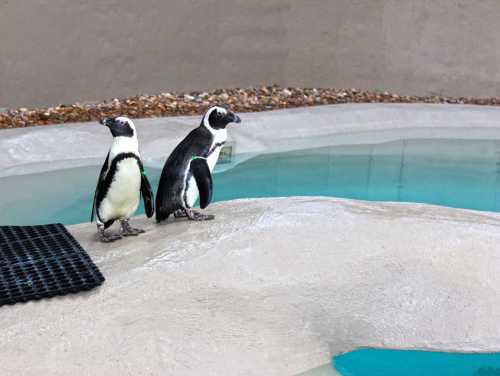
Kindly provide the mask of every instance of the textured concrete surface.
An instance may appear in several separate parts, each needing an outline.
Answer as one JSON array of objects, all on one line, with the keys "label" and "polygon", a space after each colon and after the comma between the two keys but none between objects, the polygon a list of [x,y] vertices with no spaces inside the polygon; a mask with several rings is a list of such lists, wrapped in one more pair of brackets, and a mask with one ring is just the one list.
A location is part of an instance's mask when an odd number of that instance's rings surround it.
[{"label": "textured concrete surface", "polygon": [[[333,145],[348,145],[377,143],[414,138],[437,139],[500,139],[500,107],[456,105],[402,104],[349,104],[241,114],[242,124],[229,126],[229,140],[237,156],[236,161],[259,154],[303,149]],[[0,176],[57,169],[74,166],[102,164],[112,139],[108,130],[96,122],[5,130],[0,131]],[[200,116],[135,120],[142,154],[147,165],[160,167],[178,142],[192,129],[200,124]]]},{"label": "textured concrete surface", "polygon": [[172,222],[159,226],[143,219],[133,220],[149,230],[145,235],[109,245],[96,242],[94,225],[86,224],[71,227],[71,231],[89,252],[108,279],[98,290],[83,294],[0,308],[0,374],[41,375],[294,375],[328,363],[332,355],[362,346],[460,351],[500,351],[500,290],[499,215],[414,204],[372,203],[308,197],[227,202],[211,206],[209,211],[217,216],[215,221],[202,223]]},{"label": "textured concrete surface", "polygon": [[409,94],[434,94],[477,96],[500,96],[500,3],[495,0],[470,1],[466,0],[419,1],[411,0],[320,0],[298,1],[276,0],[192,0],[180,1],[142,0],[102,0],[80,1],[50,0],[2,0],[0,4],[0,34],[2,38],[2,57],[0,61],[0,107],[56,104],[132,95],[142,92],[154,93],[169,90],[204,89],[277,83],[283,85],[351,87],[394,90]]}]

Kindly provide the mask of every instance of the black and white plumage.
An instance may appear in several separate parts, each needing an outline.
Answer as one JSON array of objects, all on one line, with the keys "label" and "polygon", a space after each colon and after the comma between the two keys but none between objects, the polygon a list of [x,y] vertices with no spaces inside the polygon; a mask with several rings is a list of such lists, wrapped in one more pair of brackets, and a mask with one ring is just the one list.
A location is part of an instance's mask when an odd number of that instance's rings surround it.
[{"label": "black and white plumage", "polygon": [[[136,211],[139,205],[141,194],[144,201],[147,216],[151,217],[154,212],[153,195],[150,184],[145,174],[139,151],[138,141],[135,127],[132,121],[125,117],[103,119],[101,123],[109,128],[113,136],[113,142],[100,172],[94,197],[91,220],[96,219],[97,227],[103,241],[107,242],[116,240],[124,236],[134,236],[145,231],[138,229],[132,228],[128,220]],[[117,220],[121,222],[121,234],[106,234],[105,230]]]},{"label": "black and white plumage", "polygon": [[200,209],[206,208],[212,200],[213,185],[211,173],[215,166],[221,150],[227,139],[227,133],[226,126],[230,123],[241,123],[240,118],[225,107],[213,106],[207,110],[199,127],[190,132],[184,140],[176,147],[167,160],[163,168],[156,197],[156,216],[157,222],[167,219],[173,212],[176,217],[185,216],[192,220],[202,220],[213,219],[213,216],[204,215],[191,209],[200,195]]}]

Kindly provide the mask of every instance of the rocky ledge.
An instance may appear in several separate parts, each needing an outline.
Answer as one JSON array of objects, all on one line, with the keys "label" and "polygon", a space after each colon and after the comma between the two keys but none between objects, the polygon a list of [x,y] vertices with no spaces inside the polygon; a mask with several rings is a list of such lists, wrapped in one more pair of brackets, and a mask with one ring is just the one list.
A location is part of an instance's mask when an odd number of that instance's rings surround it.
[{"label": "rocky ledge", "polygon": [[0,128],[14,128],[38,125],[96,121],[104,117],[115,116],[127,116],[133,118],[143,118],[188,115],[201,115],[210,105],[221,104],[229,105],[236,112],[256,112],[290,108],[335,104],[354,103],[420,103],[443,104],[467,104],[496,106],[500,105],[500,98],[451,97],[434,95],[424,96],[413,96],[384,91],[369,91],[356,89],[330,88],[307,88],[291,87],[285,88],[274,85],[270,86],[228,89],[219,89],[205,92],[197,91],[186,93],[176,93],[166,92],[155,95],[148,95],[144,94],[129,98],[116,98],[94,103],[59,104],[51,107],[39,108],[27,108],[5,109],[0,112]]}]

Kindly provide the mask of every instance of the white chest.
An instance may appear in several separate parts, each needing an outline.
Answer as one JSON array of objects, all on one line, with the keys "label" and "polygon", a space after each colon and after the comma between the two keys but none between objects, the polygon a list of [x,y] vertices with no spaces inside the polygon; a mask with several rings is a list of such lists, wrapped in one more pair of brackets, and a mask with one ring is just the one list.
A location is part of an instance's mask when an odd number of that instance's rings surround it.
[{"label": "white chest", "polygon": [[210,150],[211,150],[211,154],[207,157],[207,163],[211,172],[212,172],[217,162],[224,143],[226,142],[227,138],[227,129],[221,129],[219,130],[212,130],[213,140]]},{"label": "white chest", "polygon": [[116,218],[128,218],[136,211],[139,204],[140,197],[141,173],[136,158],[128,158],[119,162],[113,179],[107,193],[100,206],[99,211],[101,217],[105,220]]},{"label": "white chest", "polygon": [[208,156],[207,160],[207,164],[209,168],[210,172],[212,172],[214,168],[217,163],[222,147],[223,146],[219,146]]},{"label": "white chest", "polygon": [[141,178],[141,174],[137,160],[134,158],[128,158],[121,161],[117,164],[117,168],[114,177],[112,184],[111,182],[110,192],[125,196],[131,191],[138,191],[140,188]]},{"label": "white chest", "polygon": [[213,130],[213,128],[211,132],[213,136],[213,145],[219,143],[226,142],[227,138],[227,130],[225,129]]}]

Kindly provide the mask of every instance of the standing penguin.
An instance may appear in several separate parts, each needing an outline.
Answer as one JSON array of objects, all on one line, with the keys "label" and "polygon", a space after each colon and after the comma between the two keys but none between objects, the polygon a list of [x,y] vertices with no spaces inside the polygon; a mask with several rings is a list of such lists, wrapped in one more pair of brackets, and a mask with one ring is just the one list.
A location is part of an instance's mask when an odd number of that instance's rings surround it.
[{"label": "standing penguin", "polygon": [[221,150],[227,139],[227,133],[226,126],[230,123],[241,123],[240,118],[225,107],[213,106],[205,113],[199,127],[190,132],[187,136],[174,150],[164,165],[160,180],[156,198],[156,216],[157,222],[167,219],[173,212],[175,217],[181,217],[185,216],[189,219],[198,221],[212,219],[215,217],[197,212],[192,209],[199,195],[201,209],[207,208],[212,198],[212,180],[211,173],[216,164]]},{"label": "standing penguin", "polygon": [[[94,197],[91,220],[95,217],[99,234],[103,242],[112,242],[124,236],[135,236],[145,231],[133,228],[128,221],[138,208],[141,194],[143,198],[147,216],[151,218],[154,212],[153,195],[150,184],[145,174],[139,151],[137,135],[133,122],[125,117],[103,119],[100,123],[109,128],[113,136],[113,142],[101,170]],[[105,230],[117,220],[121,222],[121,234],[106,234]]]}]

